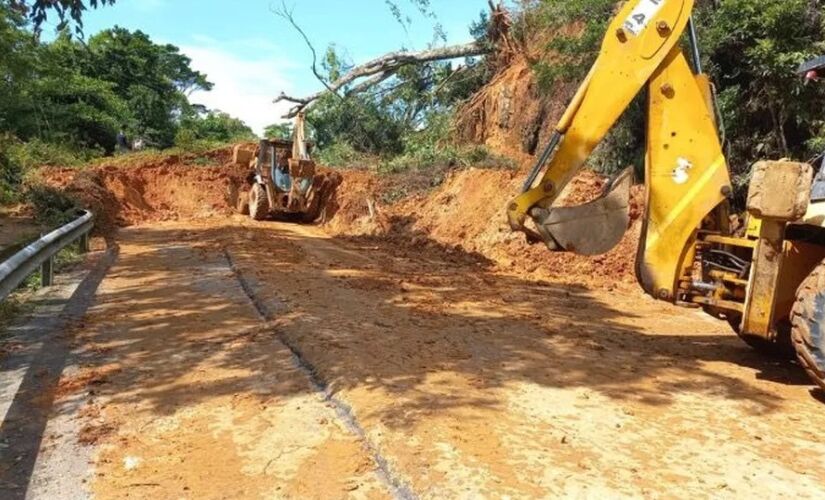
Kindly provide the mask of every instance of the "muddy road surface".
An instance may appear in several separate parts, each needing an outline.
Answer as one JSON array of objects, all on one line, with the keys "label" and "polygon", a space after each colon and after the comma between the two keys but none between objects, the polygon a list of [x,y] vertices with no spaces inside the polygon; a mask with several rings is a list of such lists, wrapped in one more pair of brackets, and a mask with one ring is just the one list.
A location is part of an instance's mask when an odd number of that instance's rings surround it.
[{"label": "muddy road surface", "polygon": [[54,464],[79,441],[89,455],[76,489],[96,498],[526,498],[557,496],[590,497],[822,497],[825,493],[825,405],[813,395],[801,369],[750,352],[723,325],[695,311],[678,309],[646,299],[639,290],[621,284],[611,291],[543,281],[500,271],[483,257],[446,248],[418,248],[369,237],[331,237],[318,228],[229,218],[132,227],[118,232],[119,253],[83,320],[72,328],[72,360],[80,368],[60,378],[51,414],[74,421],[79,431],[68,437],[46,432],[32,477],[18,477],[17,496],[48,496],[68,480]]}]

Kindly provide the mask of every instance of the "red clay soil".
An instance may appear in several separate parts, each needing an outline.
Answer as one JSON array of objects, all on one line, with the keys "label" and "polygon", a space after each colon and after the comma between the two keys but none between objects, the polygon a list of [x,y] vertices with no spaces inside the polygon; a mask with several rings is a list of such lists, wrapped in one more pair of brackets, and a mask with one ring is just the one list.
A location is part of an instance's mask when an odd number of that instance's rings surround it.
[{"label": "red clay soil", "polygon": [[[382,193],[397,180],[358,170],[334,172],[322,168],[317,182],[335,186],[326,193],[321,222],[332,235],[367,235],[395,240],[414,251],[425,251],[429,247],[466,252],[491,261],[506,271],[542,279],[607,287],[634,282],[634,259],[639,237],[639,217],[642,211],[642,192],[636,187],[632,202],[632,225],[623,241],[605,256],[586,257],[550,252],[542,245],[529,245],[523,235],[511,232],[505,220],[504,206],[517,192],[525,174],[508,170],[474,169],[455,171],[434,191],[414,195],[393,204],[382,203]],[[245,189],[245,179],[248,169],[231,163],[228,149],[211,152],[212,163],[204,164],[203,157],[183,157],[119,159],[115,163],[92,166],[85,169],[47,168],[41,174],[48,184],[65,190],[98,215],[98,227],[104,232],[123,226],[168,220],[199,219],[228,215],[234,212],[240,192]],[[601,194],[606,178],[586,170],[573,181],[563,195],[561,203],[580,204],[591,200]]]},{"label": "red clay soil", "polygon": [[[326,229],[334,235],[371,235],[400,240],[415,248],[446,246],[477,254],[495,262],[505,270],[519,274],[528,274],[536,278],[610,288],[618,284],[635,282],[634,263],[640,232],[640,217],[643,211],[643,190],[639,187],[634,188],[631,203],[632,223],[627,235],[617,247],[605,255],[596,257],[584,257],[563,253],[551,253],[542,245],[529,245],[523,235],[512,233],[506,221],[504,208],[517,192],[524,175],[508,171],[500,171],[472,169],[454,172],[436,191],[411,197],[391,205],[379,205],[381,180],[365,172],[347,172],[338,193],[339,210]],[[563,195],[561,204],[576,205],[595,199],[602,191],[607,178],[586,170],[573,181]],[[371,215],[369,207],[371,202],[375,207]]]},{"label": "red clay soil", "polygon": [[98,218],[98,227],[106,231],[118,226],[126,226],[146,222],[184,218],[198,218],[229,214],[233,208],[248,169],[230,164],[228,150],[218,150],[199,156],[137,157],[133,160],[122,158],[112,162],[82,169],[48,168],[41,170],[42,178],[51,186],[62,189],[79,200],[81,204],[95,212]]},{"label": "red clay soil", "polygon": [[[46,167],[40,170],[41,177],[47,185],[60,189],[78,200],[79,204],[93,211],[97,216],[98,231],[109,233],[117,227],[169,220],[198,219],[230,215],[236,211],[240,194],[248,190],[246,179],[250,168],[231,162],[231,148],[222,148],[200,155],[170,156],[162,157],[154,156],[146,157],[138,155],[117,158],[111,162],[79,169]],[[335,186],[340,182],[338,174],[323,168],[316,177],[316,185],[326,198],[334,194]],[[322,221],[332,216],[322,211]],[[323,204],[335,209],[334,201]]]}]

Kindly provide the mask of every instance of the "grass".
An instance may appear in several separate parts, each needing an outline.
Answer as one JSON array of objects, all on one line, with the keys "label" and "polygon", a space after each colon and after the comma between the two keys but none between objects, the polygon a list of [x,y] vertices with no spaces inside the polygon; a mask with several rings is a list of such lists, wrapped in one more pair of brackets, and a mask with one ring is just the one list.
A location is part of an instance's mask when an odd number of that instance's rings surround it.
[{"label": "grass", "polygon": [[322,164],[338,169],[369,169],[384,179],[381,200],[385,203],[394,203],[412,195],[428,192],[440,186],[452,171],[472,168],[501,170],[517,168],[517,164],[509,159],[492,153],[484,146],[464,146],[427,144],[411,145],[406,153],[384,159],[355,151],[351,146],[344,144],[334,144],[319,151],[317,157]]},{"label": "grass", "polygon": [[[14,320],[25,314],[30,313],[33,307],[31,299],[36,292],[42,289],[41,283],[42,273],[38,270],[27,278],[12,294],[0,303],[0,338],[4,337],[3,333]],[[77,244],[72,244],[65,248],[54,257],[54,270],[55,274],[69,270],[84,260],[84,254],[80,252]]]},{"label": "grass", "polygon": [[436,148],[422,148],[380,164],[377,169],[378,173],[386,178],[386,187],[383,192],[381,198],[384,203],[394,203],[412,195],[429,192],[443,184],[450,172],[471,168],[499,170],[516,168],[517,166],[512,160],[491,153],[485,146],[470,146],[460,147],[448,146]]},{"label": "grass", "polygon": [[345,143],[336,143],[320,150],[317,155],[317,160],[323,165],[338,169],[365,169],[380,162],[380,158],[356,151],[353,147]]},{"label": "grass", "polygon": [[480,168],[485,169],[511,169],[516,167],[515,163],[506,158],[492,153],[484,146],[444,146],[434,147],[429,146],[416,149],[378,164],[378,174],[391,174],[408,172],[412,170],[424,171],[452,169]]}]

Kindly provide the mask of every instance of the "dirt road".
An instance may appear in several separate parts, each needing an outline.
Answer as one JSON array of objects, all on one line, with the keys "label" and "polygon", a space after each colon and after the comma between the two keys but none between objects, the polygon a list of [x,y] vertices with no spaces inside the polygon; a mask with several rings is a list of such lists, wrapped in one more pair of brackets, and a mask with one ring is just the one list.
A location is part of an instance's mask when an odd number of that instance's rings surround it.
[{"label": "dirt road", "polygon": [[747,349],[721,324],[698,313],[662,305],[623,285],[611,292],[535,280],[501,272],[482,257],[446,248],[420,250],[368,237],[332,238],[316,228],[276,223],[254,223],[237,218],[128,228],[119,233],[120,253],[75,339],[85,369],[59,382],[60,398],[83,394],[81,440],[93,448],[89,492],[100,498],[148,497],[161,498],[444,498],[578,496],[678,497],[712,496],[822,497],[825,493],[825,446],[820,430],[825,424],[825,405],[810,394],[808,382],[798,368],[770,361]]}]

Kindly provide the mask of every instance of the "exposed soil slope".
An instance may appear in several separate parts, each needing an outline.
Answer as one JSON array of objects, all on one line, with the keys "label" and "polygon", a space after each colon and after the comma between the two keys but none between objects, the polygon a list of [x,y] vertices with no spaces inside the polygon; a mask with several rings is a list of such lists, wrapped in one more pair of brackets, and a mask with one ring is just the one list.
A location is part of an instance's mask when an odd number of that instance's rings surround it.
[{"label": "exposed soil slope", "polygon": [[555,125],[560,118],[577,87],[576,83],[559,83],[551,96],[542,95],[532,69],[524,56],[518,56],[506,67],[499,70],[494,78],[458,110],[457,132],[460,141],[487,145],[500,152],[519,158],[535,154],[547,141]]},{"label": "exposed soil slope", "polygon": [[222,149],[204,155],[174,156],[122,157],[111,162],[82,169],[46,168],[41,171],[42,176],[49,185],[62,189],[79,199],[80,203],[94,211],[98,218],[98,225],[109,231],[116,226],[124,226],[151,221],[185,218],[201,218],[230,213],[236,202],[239,190],[247,173],[245,169],[232,165],[229,159],[230,151]]},{"label": "exposed soil slope", "polygon": [[[231,162],[231,148],[221,148],[201,155],[143,156],[138,155],[122,157],[111,162],[80,169],[60,168],[44,168],[40,173],[47,184],[63,190],[78,199],[79,203],[95,212],[98,219],[98,228],[107,233],[117,227],[164,220],[197,219],[230,215],[236,210],[241,193],[249,189],[246,180],[250,168]],[[328,170],[321,170],[315,182],[324,185],[323,195],[328,198],[334,195],[339,175]]]},{"label": "exposed soil slope", "polygon": [[[620,283],[634,282],[634,264],[641,226],[639,219],[643,211],[643,193],[639,187],[634,188],[631,213],[633,223],[623,241],[607,255],[596,257],[584,257],[563,253],[551,253],[542,245],[528,245],[523,235],[512,233],[505,219],[505,206],[519,190],[524,174],[512,171],[471,169],[452,173],[441,187],[428,194],[414,196],[391,205],[378,204],[382,187],[381,179],[364,172],[346,173],[338,192],[339,209],[327,228],[333,235],[380,235],[415,247],[425,244],[438,244],[481,255],[512,271],[527,273],[545,279],[610,287]],[[596,198],[602,191],[607,179],[587,170],[576,178],[562,196],[561,204],[580,204]]]}]

